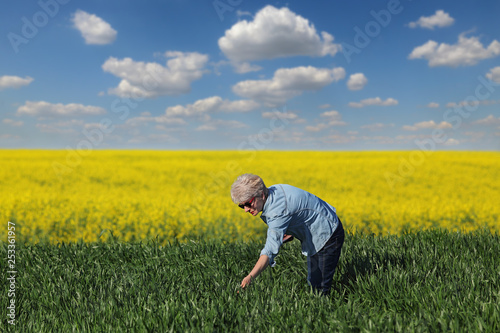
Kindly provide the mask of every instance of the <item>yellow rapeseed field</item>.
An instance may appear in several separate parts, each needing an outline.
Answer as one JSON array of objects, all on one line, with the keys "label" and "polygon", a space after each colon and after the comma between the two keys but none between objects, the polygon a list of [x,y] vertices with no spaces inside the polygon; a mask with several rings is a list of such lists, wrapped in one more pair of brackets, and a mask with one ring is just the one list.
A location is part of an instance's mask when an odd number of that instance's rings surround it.
[{"label": "yellow rapeseed field", "polygon": [[366,152],[301,152],[247,151],[210,152],[205,151],[91,151],[84,157],[65,151],[33,150],[0,150],[0,219],[6,227],[0,229],[1,240],[6,241],[7,220],[16,223],[17,241],[36,242],[40,241],[59,242],[94,241],[113,236],[122,241],[132,241],[156,238],[163,244],[174,239],[185,240],[191,237],[221,238],[227,241],[265,237],[265,224],[259,219],[243,213],[230,199],[230,185],[239,174],[248,172],[260,175],[268,185],[286,183],[308,190],[332,204],[348,230],[355,233],[396,234],[407,231],[437,227],[465,231],[486,227],[500,232],[500,154],[495,152]]}]

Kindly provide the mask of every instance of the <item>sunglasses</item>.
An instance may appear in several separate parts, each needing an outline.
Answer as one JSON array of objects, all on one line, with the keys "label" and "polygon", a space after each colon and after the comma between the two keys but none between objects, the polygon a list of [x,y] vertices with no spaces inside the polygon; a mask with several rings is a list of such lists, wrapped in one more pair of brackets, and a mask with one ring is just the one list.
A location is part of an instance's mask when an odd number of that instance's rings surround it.
[{"label": "sunglasses", "polygon": [[242,209],[244,209],[246,207],[250,208],[252,203],[255,198],[254,196],[251,200],[243,204],[242,204],[237,205]]}]

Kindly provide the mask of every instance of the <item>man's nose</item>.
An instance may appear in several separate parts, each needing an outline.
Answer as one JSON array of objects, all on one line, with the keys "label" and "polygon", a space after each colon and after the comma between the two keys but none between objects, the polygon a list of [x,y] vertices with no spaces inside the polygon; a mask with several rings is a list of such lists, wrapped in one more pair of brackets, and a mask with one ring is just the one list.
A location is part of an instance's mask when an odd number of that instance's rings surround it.
[{"label": "man's nose", "polygon": [[244,210],[245,208],[245,212],[249,212],[250,211],[250,207],[246,206],[245,206]]}]

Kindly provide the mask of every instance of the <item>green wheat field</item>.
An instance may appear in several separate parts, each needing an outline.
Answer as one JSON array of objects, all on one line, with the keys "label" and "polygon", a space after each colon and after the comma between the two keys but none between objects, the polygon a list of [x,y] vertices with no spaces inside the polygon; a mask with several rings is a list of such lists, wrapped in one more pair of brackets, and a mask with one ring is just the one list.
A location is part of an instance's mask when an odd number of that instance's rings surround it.
[{"label": "green wheat field", "polygon": [[[326,298],[312,293],[306,283],[307,269],[297,240],[284,245],[275,268],[266,270],[247,290],[240,290],[239,283],[253,265],[260,250],[260,244],[252,243],[191,240],[185,243],[176,242],[163,246],[154,241],[133,243],[113,241],[86,243],[17,245],[16,325],[2,325],[3,329],[20,332],[335,332],[500,332],[500,236],[486,231],[477,231],[465,234],[447,231],[429,230],[395,236],[347,235],[341,259],[334,280],[332,294]],[[1,246],[0,265],[6,268],[7,246]],[[0,303],[2,309],[7,309],[7,288],[5,283]],[[5,269],[1,270],[2,281],[6,280]]]}]

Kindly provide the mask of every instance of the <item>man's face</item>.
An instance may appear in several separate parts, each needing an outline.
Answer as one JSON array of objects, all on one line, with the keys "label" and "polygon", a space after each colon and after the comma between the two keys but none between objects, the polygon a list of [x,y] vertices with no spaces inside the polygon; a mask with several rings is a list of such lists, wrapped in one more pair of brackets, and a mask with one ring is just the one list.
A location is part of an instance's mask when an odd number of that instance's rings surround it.
[{"label": "man's face", "polygon": [[243,206],[244,210],[254,216],[255,216],[260,212],[261,212],[263,208],[264,202],[263,196],[261,197],[257,196],[257,197],[252,198],[246,202],[241,204],[240,206]]}]

